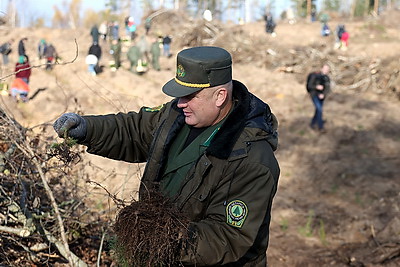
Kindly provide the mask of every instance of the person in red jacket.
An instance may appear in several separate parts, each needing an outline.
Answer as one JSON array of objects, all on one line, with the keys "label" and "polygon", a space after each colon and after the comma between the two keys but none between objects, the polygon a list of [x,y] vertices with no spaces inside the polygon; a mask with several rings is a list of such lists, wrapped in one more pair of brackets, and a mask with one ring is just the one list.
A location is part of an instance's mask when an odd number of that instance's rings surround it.
[{"label": "person in red jacket", "polygon": [[344,31],[341,36],[340,40],[341,44],[340,48],[343,50],[347,50],[348,45],[349,33],[346,31]]},{"label": "person in red jacket", "polygon": [[28,57],[26,55],[24,56],[20,56],[18,61],[15,66],[15,76],[16,78],[20,78],[28,84],[29,84],[29,80],[31,75],[31,66],[30,66]]}]

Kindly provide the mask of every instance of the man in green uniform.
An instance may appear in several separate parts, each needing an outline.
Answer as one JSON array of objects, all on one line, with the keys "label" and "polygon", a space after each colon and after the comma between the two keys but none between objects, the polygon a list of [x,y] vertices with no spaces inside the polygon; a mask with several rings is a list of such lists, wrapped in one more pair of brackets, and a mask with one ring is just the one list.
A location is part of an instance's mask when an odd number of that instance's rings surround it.
[{"label": "man in green uniform", "polygon": [[152,43],[150,49],[151,58],[152,66],[155,70],[160,71],[161,68],[160,67],[159,60],[161,52],[160,47],[160,45],[157,37],[153,37]]},{"label": "man in green uniform", "polygon": [[130,63],[130,71],[135,72],[138,65],[138,60],[141,59],[142,56],[140,51],[138,47],[136,44],[132,44],[132,45],[129,49],[127,53],[127,57]]},{"label": "man in green uniform", "polygon": [[112,43],[110,49],[110,54],[112,55],[114,62],[114,68],[117,69],[121,66],[121,40],[119,39],[114,39],[116,40],[112,40]]},{"label": "man in green uniform", "polygon": [[182,50],[177,56],[176,76],[162,87],[163,92],[175,98],[169,102],[156,108],[142,107],[140,111],[97,116],[80,116],[74,113],[63,114],[54,124],[54,129],[61,138],[67,130],[68,136],[77,139],[79,143],[88,146],[87,152],[110,158],[132,162],[148,162],[143,175],[140,193],[144,193],[154,182],[159,183],[161,192],[172,200],[181,211],[188,215],[191,220],[189,228],[190,246],[180,252],[180,263],[186,266],[266,266],[266,252],[268,245],[272,202],[277,189],[279,173],[279,166],[274,154],[278,144],[277,122],[268,105],[249,92],[243,84],[232,79],[232,56],[224,49],[217,47],[195,47]]}]

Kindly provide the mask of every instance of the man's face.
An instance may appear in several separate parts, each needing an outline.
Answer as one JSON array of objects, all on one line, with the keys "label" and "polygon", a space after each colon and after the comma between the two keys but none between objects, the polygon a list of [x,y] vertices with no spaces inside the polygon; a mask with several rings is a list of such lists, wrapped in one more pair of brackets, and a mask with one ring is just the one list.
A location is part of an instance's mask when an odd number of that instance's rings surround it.
[{"label": "man's face", "polygon": [[330,70],[330,67],[328,65],[324,65],[322,68],[321,72],[326,75],[329,74]]},{"label": "man's face", "polygon": [[211,88],[207,88],[189,95],[188,96],[180,97],[178,103],[178,108],[180,108],[184,111],[186,125],[187,124],[196,128],[207,127],[215,124],[220,121],[220,109],[217,104],[218,94],[219,89]]}]

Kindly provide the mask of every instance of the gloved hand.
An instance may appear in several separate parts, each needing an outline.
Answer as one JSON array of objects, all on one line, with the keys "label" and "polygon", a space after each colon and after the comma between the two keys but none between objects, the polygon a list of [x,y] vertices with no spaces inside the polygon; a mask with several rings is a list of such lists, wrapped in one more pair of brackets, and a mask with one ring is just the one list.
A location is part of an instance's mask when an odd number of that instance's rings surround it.
[{"label": "gloved hand", "polygon": [[54,129],[57,133],[59,137],[64,138],[67,136],[75,139],[79,141],[83,141],[86,136],[87,127],[85,119],[78,115],[79,114],[71,113],[65,113],[59,118],[54,122],[53,127]]}]

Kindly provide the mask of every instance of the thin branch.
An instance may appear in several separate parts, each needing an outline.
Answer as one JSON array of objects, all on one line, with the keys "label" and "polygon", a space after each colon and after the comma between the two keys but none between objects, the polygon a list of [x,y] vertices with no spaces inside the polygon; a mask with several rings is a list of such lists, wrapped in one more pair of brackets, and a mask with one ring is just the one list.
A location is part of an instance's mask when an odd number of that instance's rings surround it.
[{"label": "thin branch", "polygon": [[98,253],[97,263],[97,267],[100,267],[101,259],[101,255],[103,247],[105,236],[106,232],[104,230],[102,234],[99,250]]},{"label": "thin branch", "polygon": [[105,187],[98,183],[94,181],[90,180],[86,182],[91,183],[92,183],[98,186],[103,189],[114,202],[117,206],[126,206],[126,204],[124,200],[120,199],[114,194],[110,193]]},{"label": "thin branch", "polygon": [[17,235],[21,237],[27,237],[31,235],[31,233],[28,229],[24,228],[14,228],[6,226],[0,226],[0,230],[1,232],[5,232]]}]

